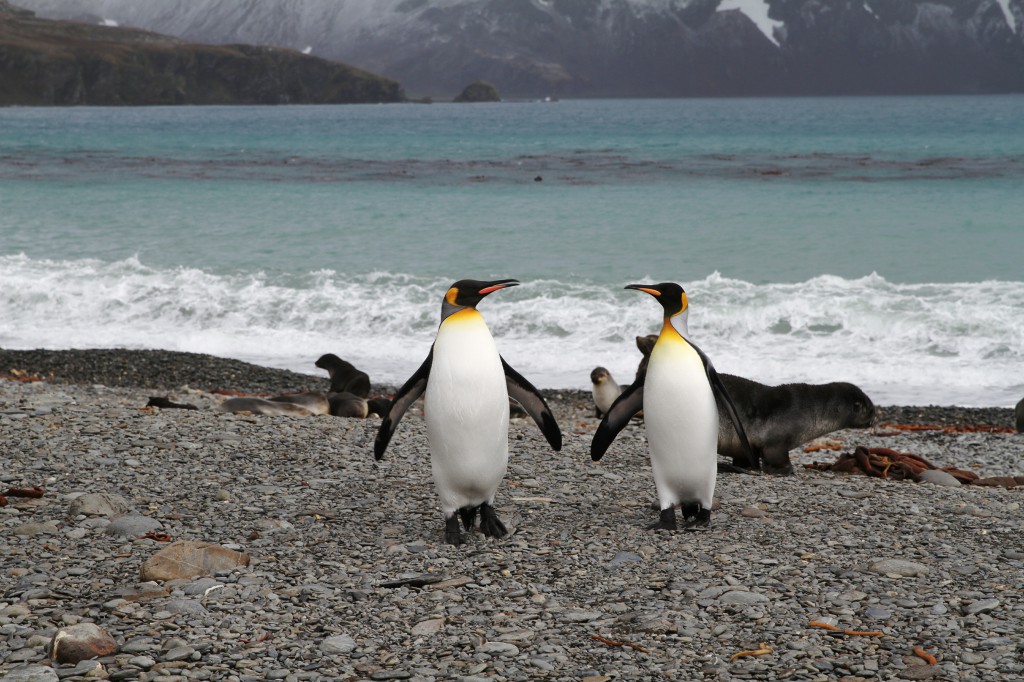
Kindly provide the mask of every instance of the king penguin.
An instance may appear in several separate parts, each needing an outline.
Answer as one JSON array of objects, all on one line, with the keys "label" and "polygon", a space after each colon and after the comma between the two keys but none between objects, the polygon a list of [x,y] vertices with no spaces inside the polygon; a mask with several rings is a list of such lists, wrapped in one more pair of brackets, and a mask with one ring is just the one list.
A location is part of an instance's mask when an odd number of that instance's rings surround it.
[{"label": "king penguin", "polygon": [[655,296],[664,309],[663,326],[650,356],[646,374],[625,389],[609,409],[595,433],[591,446],[592,460],[599,460],[617,435],[638,411],[643,410],[652,468],[661,511],[659,520],[650,529],[676,530],[675,506],[680,505],[686,529],[709,525],[717,473],[717,449],[719,421],[715,395],[721,395],[739,436],[752,458],[753,453],[732,402],[710,360],[689,338],[687,323],[689,308],[685,291],[676,283],[632,284],[625,287]]},{"label": "king penguin", "polygon": [[425,361],[397,392],[380,425],[374,449],[376,459],[381,459],[402,416],[420,395],[424,395],[425,419],[431,454],[432,476],[445,520],[445,542],[456,545],[464,543],[459,527],[459,516],[467,532],[471,531],[478,511],[480,515],[480,530],[485,536],[499,538],[508,533],[493,507],[495,494],[507,468],[508,452],[509,398],[515,399],[535,421],[554,450],[560,450],[562,438],[560,430],[549,408],[537,389],[504,361],[486,324],[476,306],[487,294],[519,284],[517,280],[506,279],[493,281],[461,280],[451,285],[442,301],[441,320],[435,340]]}]

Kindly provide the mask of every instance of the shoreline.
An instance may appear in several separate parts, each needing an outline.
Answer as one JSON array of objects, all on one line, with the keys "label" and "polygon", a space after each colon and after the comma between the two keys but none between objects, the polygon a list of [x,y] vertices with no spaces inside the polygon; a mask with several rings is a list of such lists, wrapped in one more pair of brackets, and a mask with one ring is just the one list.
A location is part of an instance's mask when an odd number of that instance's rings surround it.
[{"label": "shoreline", "polygon": [[[92,622],[112,636],[118,651],[59,670],[60,677],[162,682],[287,680],[490,680],[801,679],[922,679],[997,680],[1024,674],[1016,633],[1024,631],[1024,552],[1019,541],[1022,488],[952,487],[806,469],[859,446],[891,448],[989,476],[1024,473],[1020,434],[935,430],[895,432],[883,427],[836,432],[816,441],[827,450],[794,452],[794,476],[719,475],[710,529],[696,533],[647,531],[658,515],[643,428],[628,425],[599,464],[589,460],[589,442],[597,425],[587,392],[545,392],[565,437],[562,451],[553,453],[532,421],[513,419],[509,431],[510,463],[494,504],[511,535],[495,541],[473,532],[461,548],[444,544],[421,409],[411,408],[380,463],[371,456],[379,419],[269,417],[142,407],[153,388],[99,385],[96,378],[133,383],[145,371],[177,381],[198,372],[246,388],[295,390],[288,373],[198,356],[132,354],[134,369],[104,363],[130,356],[118,353],[87,358],[63,355],[80,383],[0,381],[0,488],[44,488],[39,499],[12,497],[0,511],[0,676],[33,674],[52,682],[46,647],[61,627]],[[168,544],[160,540],[205,542],[247,553],[249,564],[221,568],[204,577],[148,581],[141,569]],[[930,407],[904,416],[967,422],[990,412]],[[177,385],[172,396],[208,407],[224,397]],[[80,503],[100,495],[117,508],[84,510]],[[812,623],[870,634],[846,637]],[[913,653],[916,646],[937,658],[933,664]]]},{"label": "shoreline", "polygon": [[[12,370],[25,373],[28,377],[59,384],[95,384],[104,386],[174,391],[185,387],[210,391],[234,391],[261,394],[327,390],[327,376],[267,367],[235,359],[184,351],[119,349],[11,350],[0,348],[0,378],[9,377]],[[888,415],[885,420],[915,423],[939,412],[963,411],[979,425],[1013,424],[1013,407],[944,405],[935,403],[921,405],[875,405]],[[566,398],[575,401],[591,401],[590,390],[575,388],[540,388],[545,397]],[[391,395],[398,386],[373,382],[373,395]],[[935,423],[950,424],[948,416]]]}]

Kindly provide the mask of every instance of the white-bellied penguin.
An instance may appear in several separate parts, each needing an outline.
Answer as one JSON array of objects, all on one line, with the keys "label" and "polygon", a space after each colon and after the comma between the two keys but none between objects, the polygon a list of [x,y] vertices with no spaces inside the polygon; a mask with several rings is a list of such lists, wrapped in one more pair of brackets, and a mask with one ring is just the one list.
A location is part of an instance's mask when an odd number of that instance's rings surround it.
[{"label": "white-bellied penguin", "polygon": [[599,460],[617,435],[638,411],[643,410],[652,468],[661,509],[659,521],[650,528],[674,530],[676,526],[675,506],[679,504],[687,528],[708,525],[717,475],[717,447],[719,427],[715,395],[721,395],[742,442],[755,460],[741,423],[726,390],[708,357],[690,340],[687,327],[688,299],[682,287],[674,283],[632,284],[624,288],[646,292],[655,297],[664,308],[664,320],[661,332],[650,355],[647,371],[622,393],[609,409],[595,433],[591,447],[592,460]]},{"label": "white-bellied penguin", "polygon": [[426,360],[397,392],[379,428],[374,450],[376,459],[381,459],[400,419],[419,396],[424,394],[425,419],[430,447],[433,479],[445,520],[445,542],[458,545],[463,542],[458,523],[460,516],[466,530],[470,532],[479,511],[481,532],[488,537],[502,537],[508,532],[493,508],[494,497],[507,468],[508,452],[509,398],[515,399],[537,423],[552,448],[557,451],[561,448],[561,432],[549,408],[537,389],[504,361],[482,316],[475,307],[487,294],[519,284],[517,280],[505,279],[493,281],[461,280],[452,284],[444,295],[438,332]]}]

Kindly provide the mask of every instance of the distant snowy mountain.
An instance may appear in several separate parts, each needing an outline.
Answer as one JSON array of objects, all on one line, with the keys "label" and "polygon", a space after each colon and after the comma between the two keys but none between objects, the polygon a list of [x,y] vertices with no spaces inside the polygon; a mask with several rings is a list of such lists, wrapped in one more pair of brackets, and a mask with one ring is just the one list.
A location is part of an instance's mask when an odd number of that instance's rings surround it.
[{"label": "distant snowy mountain", "polygon": [[282,46],[355,65],[399,80],[409,95],[450,97],[478,78],[494,83],[504,97],[578,96],[636,96],[1024,92],[1024,0],[14,0],[46,17],[83,19],[145,28],[203,43],[251,43]]}]

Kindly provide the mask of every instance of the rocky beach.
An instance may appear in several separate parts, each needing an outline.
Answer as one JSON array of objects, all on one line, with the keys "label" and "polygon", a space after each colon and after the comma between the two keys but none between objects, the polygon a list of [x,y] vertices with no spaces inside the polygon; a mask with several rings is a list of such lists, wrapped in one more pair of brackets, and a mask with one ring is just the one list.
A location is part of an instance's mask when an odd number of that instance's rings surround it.
[{"label": "rocky beach", "polygon": [[[888,448],[987,477],[1024,476],[1024,436],[1011,431],[1013,410],[945,407],[880,407],[874,427],[833,433],[792,453],[795,476],[721,474],[710,529],[696,532],[648,532],[658,513],[642,425],[627,426],[599,464],[589,460],[590,441],[597,424],[588,392],[544,391],[565,436],[563,449],[553,453],[532,421],[514,418],[510,428],[510,465],[494,505],[511,534],[497,541],[476,533],[461,548],[444,544],[421,408],[414,407],[400,425],[382,462],[371,455],[379,420],[214,413],[225,392],[264,394],[327,389],[328,379],[200,355],[157,351],[0,351],[0,494],[8,493],[0,512],[0,680],[439,680],[853,680],[871,679],[1004,680],[1024,678],[1024,547],[1021,504],[1024,487],[962,485],[949,477],[921,482],[808,469],[860,448]],[[93,659],[72,655],[71,638],[84,629],[100,644]],[[195,405],[197,410],[146,408],[152,395]]]}]

